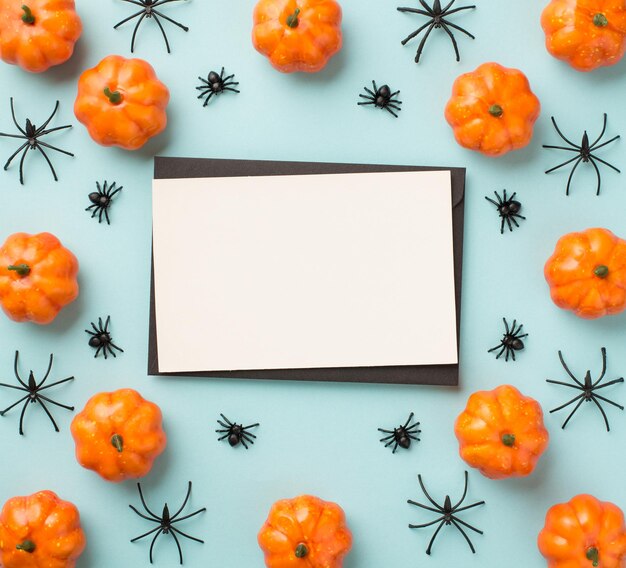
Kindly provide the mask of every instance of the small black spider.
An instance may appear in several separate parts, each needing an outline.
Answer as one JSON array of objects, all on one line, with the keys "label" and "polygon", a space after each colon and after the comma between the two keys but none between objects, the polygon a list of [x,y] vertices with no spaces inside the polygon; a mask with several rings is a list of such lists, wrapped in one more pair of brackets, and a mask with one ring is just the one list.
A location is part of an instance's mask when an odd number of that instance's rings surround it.
[{"label": "small black spider", "polygon": [[461,60],[456,40],[450,28],[453,28],[467,35],[472,39],[476,37],[466,30],[449,21],[447,17],[455,13],[462,11],[476,8],[476,5],[467,6],[451,9],[456,0],[451,0],[446,6],[442,8],[440,0],[434,0],[432,8],[423,0],[419,0],[420,4],[424,7],[424,10],[406,7],[398,7],[397,10],[401,12],[409,12],[429,17],[429,21],[405,38],[401,43],[405,45],[424,30],[428,28],[419,45],[415,59],[416,64],[419,62],[423,49],[428,38],[433,29],[442,29],[447,33],[451,40],[455,51],[457,62]]},{"label": "small black spider", "polygon": [[84,331],[91,336],[88,342],[89,346],[96,349],[94,356],[95,359],[102,350],[105,360],[109,354],[116,358],[116,354],[113,349],[123,352],[124,350],[113,343],[109,330],[110,316],[108,316],[103,327],[102,318],[98,318],[98,326],[95,325],[94,322],[90,322],[94,332],[87,330]]},{"label": "small black spider", "polygon": [[113,29],[116,29],[127,22],[137,17],[139,17],[134,29],[131,42],[131,53],[134,53],[134,48],[137,31],[144,18],[153,18],[157,24],[163,36],[168,53],[171,53],[170,47],[167,36],[159,18],[162,18],[174,24],[186,32],[188,32],[189,28],[172,19],[156,9],[156,8],[168,3],[182,0],[121,0],[141,7],[140,10],[116,24]]},{"label": "small black spider", "polygon": [[227,439],[231,447],[236,447],[240,442],[247,450],[248,448],[247,443],[254,444],[255,435],[247,432],[248,429],[259,426],[259,423],[252,424],[244,427],[242,424],[233,423],[222,414],[220,415],[224,421],[218,419],[217,421],[224,429],[216,429],[216,432],[224,435],[217,439],[220,441]]},{"label": "small black spider", "polygon": [[583,392],[566,403],[554,409],[550,410],[550,413],[556,412],[578,401],[578,403],[562,425],[563,430],[571,418],[583,403],[593,401],[599,409],[604,419],[607,431],[610,431],[608,419],[604,410],[597,399],[599,399],[624,411],[624,407],[596,393],[595,391],[615,384],[624,382],[624,378],[619,378],[598,386],[605,376],[606,370],[606,350],[603,346],[601,350],[603,363],[600,377],[593,383],[588,369],[583,382],[579,381],[570,370],[564,361],[561,351],[558,351],[559,358],[562,365],[567,373],[573,380],[575,384],[568,383],[552,380],[546,380],[550,383],[576,389]]},{"label": "small black spider", "polygon": [[0,133],[2,137],[16,138],[26,140],[8,159],[4,166],[4,170],[6,171],[15,157],[22,152],[19,168],[20,176],[20,183],[24,185],[24,179],[23,168],[26,155],[29,150],[39,150],[47,162],[53,175],[55,181],[59,181],[57,175],[51,162],[43,148],[47,148],[64,154],[72,157],[75,155],[71,153],[46,143],[40,140],[41,137],[63,129],[71,128],[73,125],[68,125],[47,129],[46,128],[56,113],[59,107],[59,102],[58,100],[52,113],[44,123],[38,129],[27,117],[25,128],[20,127],[16,119],[13,99],[11,96],[10,103],[13,122],[21,134],[14,134]]},{"label": "small black spider", "polygon": [[101,224],[103,213],[106,219],[106,223],[110,225],[108,210],[112,203],[113,198],[117,193],[123,189],[123,185],[116,189],[116,183],[114,182],[109,187],[107,181],[104,181],[102,188],[100,183],[96,181],[97,190],[96,192],[92,192],[87,196],[92,204],[84,210],[88,211],[93,210],[90,218],[94,218],[97,214],[99,223]]},{"label": "small black spider", "polygon": [[485,500],[463,507],[459,507],[465,499],[468,488],[468,474],[465,470],[465,486],[463,494],[460,500],[453,507],[450,497],[446,495],[443,507],[435,502],[428,493],[419,474],[418,479],[422,490],[427,498],[434,507],[430,507],[408,499],[408,503],[433,512],[441,514],[441,516],[433,521],[428,523],[417,525],[409,524],[409,528],[424,528],[439,523],[439,524],[429,543],[426,553],[430,555],[433,544],[439,532],[444,525],[454,525],[461,533],[464,537],[473,553],[475,553],[474,547],[468,536],[461,526],[462,525],[482,535],[482,531],[470,525],[457,517],[456,514],[474,507],[485,504]]},{"label": "small black spider", "polygon": [[409,448],[412,440],[420,441],[420,438],[415,435],[421,433],[419,429],[419,421],[409,426],[415,414],[411,412],[405,424],[398,427],[393,430],[389,430],[378,428],[378,431],[389,435],[380,439],[380,442],[385,442],[385,447],[395,444],[392,451],[394,454],[399,446],[405,449]]},{"label": "small black spider", "polygon": [[554,117],[551,117],[552,122],[558,134],[570,147],[547,145],[543,145],[544,148],[557,149],[576,153],[574,157],[544,172],[547,174],[573,162],[575,162],[568,179],[566,190],[566,195],[569,195],[570,186],[574,173],[581,162],[586,163],[591,163],[595,170],[597,178],[597,188],[596,195],[600,195],[601,181],[601,175],[595,160],[611,168],[617,172],[622,173],[616,167],[593,154],[593,152],[611,143],[620,138],[620,134],[605,142],[598,144],[604,135],[607,127],[607,115],[605,112],[602,131],[596,140],[590,144],[587,132],[585,129],[580,147],[565,137],[557,125]]},{"label": "small black spider", "polygon": [[516,219],[517,218],[524,220],[527,219],[518,213],[521,211],[522,205],[519,201],[515,200],[516,192],[507,198],[507,193],[505,188],[502,198],[495,190],[494,193],[497,201],[485,196],[485,199],[496,206],[498,212],[501,219],[501,234],[503,234],[505,222],[506,222],[510,231],[513,231],[512,222],[516,227],[520,227]]},{"label": "small black spider", "polygon": [[388,85],[383,85],[379,88],[377,88],[376,82],[372,80],[373,90],[370,90],[367,86],[363,89],[368,93],[367,95],[359,94],[359,97],[366,99],[367,102],[358,102],[357,105],[373,105],[379,108],[386,110],[398,119],[398,115],[393,110],[401,111],[400,105],[403,103],[399,99],[398,101],[397,96],[400,92],[399,90],[392,93]]},{"label": "small black spider", "polygon": [[21,403],[24,402],[20,417],[19,426],[19,434],[24,436],[23,423],[25,413],[29,403],[39,403],[42,407],[51,421],[56,431],[59,432],[59,428],[47,407],[44,401],[70,411],[74,411],[74,407],[61,404],[41,394],[41,391],[51,388],[74,379],[72,376],[45,386],[44,385],[50,373],[53,362],[53,354],[50,354],[49,365],[45,375],[38,384],[31,369],[27,383],[21,379],[18,370],[18,362],[19,352],[16,351],[14,363],[14,372],[17,379],[21,386],[10,385],[0,382],[0,386],[22,391],[27,393],[24,397],[0,412],[0,416],[4,416],[10,410]]},{"label": "small black spider", "polygon": [[153,564],[153,548],[158,537],[162,534],[170,534],[173,538],[177,546],[179,554],[180,564],[183,565],[183,554],[177,534],[191,540],[204,544],[203,540],[193,537],[174,527],[174,524],[190,518],[198,514],[206,511],[206,508],[202,508],[192,513],[182,517],[178,517],[185,507],[190,497],[192,485],[191,480],[188,485],[188,490],[182,506],[174,515],[170,515],[169,509],[166,502],[163,508],[162,514],[160,517],[154,513],[148,508],[141,489],[140,483],[137,484],[142,505],[149,516],[143,514],[137,510],[134,506],[128,505],[137,515],[149,521],[158,523],[159,526],[133,539],[129,542],[133,543],[150,535],[156,533],[151,543],[149,554],[150,563]]},{"label": "small black spider", "polygon": [[502,339],[498,345],[488,350],[489,353],[499,349],[495,359],[499,359],[505,353],[505,361],[508,361],[510,355],[515,362],[515,352],[524,349],[524,344],[522,339],[528,336],[528,334],[520,334],[524,324],[517,325],[516,319],[510,329],[507,320],[503,318],[505,328],[505,332]]},{"label": "small black spider", "polygon": [[230,80],[234,78],[234,73],[224,78],[224,67],[222,67],[220,74],[214,71],[209,72],[207,79],[200,77],[197,78],[204,84],[196,87],[196,89],[200,91],[200,95],[196,98],[200,99],[205,98],[204,107],[206,107],[212,97],[220,94],[225,91],[240,93],[240,91],[232,87],[239,85],[239,82]]}]

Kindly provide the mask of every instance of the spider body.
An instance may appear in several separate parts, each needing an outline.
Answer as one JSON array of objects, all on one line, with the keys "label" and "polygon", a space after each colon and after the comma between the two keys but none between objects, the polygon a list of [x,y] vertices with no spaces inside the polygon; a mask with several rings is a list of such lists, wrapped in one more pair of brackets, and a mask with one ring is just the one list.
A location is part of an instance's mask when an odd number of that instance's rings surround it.
[{"label": "spider body", "polygon": [[227,439],[230,447],[234,447],[241,443],[248,450],[248,444],[254,444],[255,435],[247,431],[248,429],[259,426],[259,423],[252,424],[244,427],[243,425],[232,422],[222,414],[219,414],[223,420],[217,420],[218,424],[222,426],[222,429],[216,429],[217,433],[224,434],[217,439],[220,441]]},{"label": "spider body", "polygon": [[84,331],[91,336],[88,341],[89,346],[96,349],[94,356],[95,358],[102,352],[106,360],[108,355],[109,354],[116,358],[116,355],[114,349],[123,353],[124,350],[113,343],[109,330],[110,316],[108,316],[103,327],[102,318],[98,318],[98,327],[91,321],[91,325],[94,331],[86,330]]},{"label": "spider body", "polygon": [[411,412],[405,424],[399,426],[393,430],[389,430],[378,428],[379,431],[388,435],[380,439],[380,442],[385,443],[385,447],[389,447],[391,444],[395,444],[391,453],[395,453],[398,447],[409,449],[411,445],[412,440],[420,441],[420,438],[416,435],[422,432],[419,429],[420,422],[410,424],[414,416],[414,412]]},{"label": "spider body", "polygon": [[17,138],[25,141],[8,159],[4,166],[4,170],[7,171],[14,158],[21,152],[21,157],[19,167],[20,179],[20,183],[24,185],[24,164],[26,156],[29,150],[39,150],[44,157],[53,175],[54,180],[59,181],[56,172],[44,148],[51,150],[73,157],[75,155],[66,151],[42,141],[40,138],[49,134],[72,127],[71,125],[67,125],[48,129],[46,128],[56,114],[59,107],[59,101],[57,101],[52,113],[40,127],[36,127],[28,117],[23,129],[17,121],[15,114],[13,97],[11,97],[10,102],[12,117],[14,124],[18,130],[19,134],[0,133],[0,137]]},{"label": "spider body", "polygon": [[224,77],[224,67],[222,67],[220,74],[214,71],[210,71],[207,78],[197,77],[203,83],[195,89],[201,91],[197,98],[200,99],[205,98],[203,106],[206,107],[213,96],[217,96],[225,91],[240,93],[240,91],[234,88],[240,82],[232,81],[234,74]]},{"label": "spider body", "polygon": [[515,319],[511,327],[510,328],[507,321],[504,317],[503,321],[505,328],[505,332],[499,344],[487,351],[490,352],[498,351],[495,359],[499,359],[504,353],[506,362],[510,356],[514,362],[515,360],[515,352],[518,351],[523,350],[525,346],[522,339],[528,336],[528,334],[521,334],[523,324],[519,324],[519,327]]},{"label": "spider body", "polygon": [[494,193],[496,200],[490,198],[485,196],[486,200],[494,205],[495,205],[501,219],[501,234],[503,234],[506,221],[510,232],[514,230],[512,224],[516,227],[520,227],[516,219],[518,218],[524,220],[527,218],[519,214],[523,205],[519,201],[515,200],[516,192],[507,198],[507,193],[505,188],[502,198],[495,190]]},{"label": "spider body", "polygon": [[102,187],[99,182],[96,182],[97,190],[98,191],[89,193],[88,198],[92,204],[84,210],[88,211],[92,210],[92,219],[98,214],[98,222],[101,223],[104,214],[106,221],[110,226],[110,220],[108,210],[112,203],[113,197],[124,188],[121,185],[118,189],[115,182],[109,186],[107,181],[104,182]]},{"label": "spider body", "polygon": [[389,86],[385,84],[378,88],[375,81],[372,81],[373,91],[366,87],[363,88],[367,94],[359,94],[359,97],[365,99],[365,102],[361,101],[356,104],[361,105],[373,105],[388,112],[398,119],[398,115],[393,111],[401,111],[401,107],[402,101],[398,100],[397,96],[400,92],[399,90],[392,93]]}]

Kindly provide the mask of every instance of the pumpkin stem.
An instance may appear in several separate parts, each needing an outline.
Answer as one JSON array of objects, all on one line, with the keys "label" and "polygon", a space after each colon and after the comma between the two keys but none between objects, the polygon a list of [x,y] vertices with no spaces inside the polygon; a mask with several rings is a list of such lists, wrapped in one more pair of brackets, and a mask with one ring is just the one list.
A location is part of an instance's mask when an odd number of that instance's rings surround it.
[{"label": "pumpkin stem", "polygon": [[123,439],[121,435],[117,434],[114,434],[111,439],[111,443],[120,454],[123,450]]},{"label": "pumpkin stem", "polygon": [[29,540],[25,540],[21,543],[16,545],[16,550],[21,550],[28,553],[32,553],[35,551],[36,547],[35,543],[33,541]]},{"label": "pumpkin stem", "polygon": [[113,105],[117,105],[121,103],[123,99],[123,95],[118,91],[113,91],[113,92],[108,88],[110,87],[106,87],[103,91],[105,95]]},{"label": "pumpkin stem", "polygon": [[298,17],[300,13],[300,8],[297,8],[294,12],[294,13],[288,16],[286,22],[288,27],[293,28],[297,28],[299,24],[299,20]]},{"label": "pumpkin stem", "polygon": [[492,105],[491,105],[488,112],[493,116],[497,118],[501,117],[503,113],[503,109],[500,105],[496,104]]},{"label": "pumpkin stem", "polygon": [[608,25],[608,21],[607,17],[603,14],[602,13],[598,13],[594,15],[593,20],[593,24],[598,27],[605,27]]},{"label": "pumpkin stem", "polygon": [[609,272],[609,268],[605,265],[599,265],[595,267],[594,272],[595,275],[600,278],[605,278],[608,276]]},{"label": "pumpkin stem", "polygon": [[296,558],[303,558],[307,556],[309,551],[307,546],[303,543],[299,543],[295,550],[295,554]]},{"label": "pumpkin stem", "polygon": [[513,434],[504,434],[501,439],[503,444],[508,447],[510,447],[514,446],[515,442],[515,435]]},{"label": "pumpkin stem", "polygon": [[595,567],[599,566],[599,551],[596,547],[592,547],[586,550],[586,558],[591,561],[592,561],[592,565]]},{"label": "pumpkin stem", "polygon": [[22,264],[16,265],[10,265],[6,268],[9,270],[15,271],[18,275],[22,277],[26,276],[30,273],[31,269],[30,268],[27,264],[23,263]]},{"label": "pumpkin stem", "polygon": [[35,18],[32,13],[31,9],[27,6],[22,4],[21,8],[24,12],[24,13],[21,17],[22,20],[25,24],[32,25],[35,23]]}]

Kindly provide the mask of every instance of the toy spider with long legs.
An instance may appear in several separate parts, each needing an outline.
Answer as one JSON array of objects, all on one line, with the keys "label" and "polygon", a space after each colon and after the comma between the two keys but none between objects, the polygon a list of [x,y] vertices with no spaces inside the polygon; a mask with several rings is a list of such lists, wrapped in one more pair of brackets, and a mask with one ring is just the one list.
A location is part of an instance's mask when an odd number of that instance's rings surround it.
[{"label": "toy spider with long legs", "polygon": [[199,99],[206,98],[202,107],[206,107],[213,96],[217,96],[225,91],[240,93],[240,90],[233,88],[240,83],[232,80],[235,76],[234,73],[224,78],[224,67],[222,67],[219,75],[214,71],[210,71],[207,78],[197,77],[203,84],[195,88],[200,91],[200,93],[197,98]]},{"label": "toy spider with long legs", "polygon": [[234,447],[241,443],[245,449],[249,449],[247,443],[254,444],[256,436],[246,430],[259,426],[259,422],[245,426],[232,422],[222,414],[220,414],[223,421],[218,419],[217,422],[224,428],[220,429],[216,429],[216,433],[224,434],[217,439],[220,441],[227,439],[230,446]]},{"label": "toy spider with long legs", "polygon": [[113,197],[123,189],[123,186],[117,187],[115,181],[109,186],[107,181],[104,182],[102,187],[99,182],[96,182],[97,191],[89,193],[88,198],[92,204],[84,210],[88,211],[92,210],[91,219],[98,215],[98,222],[101,223],[104,214],[106,221],[110,226],[110,220],[108,211],[112,203]]},{"label": "toy spider with long legs", "polygon": [[416,435],[422,432],[419,429],[420,422],[410,424],[415,414],[411,412],[405,424],[399,426],[393,430],[389,430],[378,428],[378,431],[388,435],[380,439],[379,441],[385,443],[385,447],[389,447],[392,443],[394,446],[392,452],[394,455],[398,447],[406,449],[410,448],[411,440],[420,441],[420,438]]},{"label": "toy spider with long legs", "polygon": [[516,192],[514,192],[508,199],[506,189],[504,189],[502,198],[495,190],[494,192],[496,199],[495,200],[485,195],[486,200],[495,205],[501,219],[501,234],[505,233],[504,232],[505,221],[506,222],[511,233],[513,230],[512,222],[516,227],[520,227],[516,219],[517,218],[524,220],[527,218],[519,214],[521,210],[522,206],[519,201],[515,200]]},{"label": "toy spider with long legs", "polygon": [[509,355],[515,362],[515,352],[524,349],[525,345],[522,339],[528,336],[528,334],[521,334],[523,324],[517,325],[517,321],[515,320],[510,328],[507,319],[503,318],[503,322],[505,327],[505,332],[499,344],[487,351],[492,352],[498,350],[496,357],[497,360],[505,353],[505,361],[508,361]]},{"label": "toy spider with long legs", "polygon": [[390,113],[396,118],[398,118],[398,116],[394,110],[398,112],[402,110],[400,106],[403,103],[397,97],[400,91],[391,92],[391,90],[389,86],[385,84],[378,88],[375,81],[372,81],[373,90],[371,90],[367,87],[363,87],[367,94],[359,94],[360,97],[366,100],[366,102],[358,102],[357,105],[373,105]]}]

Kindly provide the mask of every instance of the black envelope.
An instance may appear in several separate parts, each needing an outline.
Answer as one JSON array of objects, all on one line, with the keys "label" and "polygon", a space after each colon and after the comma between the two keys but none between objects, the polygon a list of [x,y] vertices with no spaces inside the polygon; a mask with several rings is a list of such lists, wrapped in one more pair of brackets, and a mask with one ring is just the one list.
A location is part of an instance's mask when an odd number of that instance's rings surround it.
[{"label": "black envelope", "polygon": [[[457,332],[457,346],[460,342],[459,337],[461,304],[462,262],[464,215],[465,169],[458,168],[355,164],[233,160],[155,157],[154,179],[168,179],[251,176],[300,175],[355,173],[447,170],[451,172],[453,212],[452,216],[453,230]],[[153,263],[151,284],[149,344],[148,375],[162,375],[262,379],[327,381],[402,384],[457,385],[459,364],[412,366],[359,367],[263,370],[204,372],[166,373],[159,372],[154,286],[154,267]]]}]

